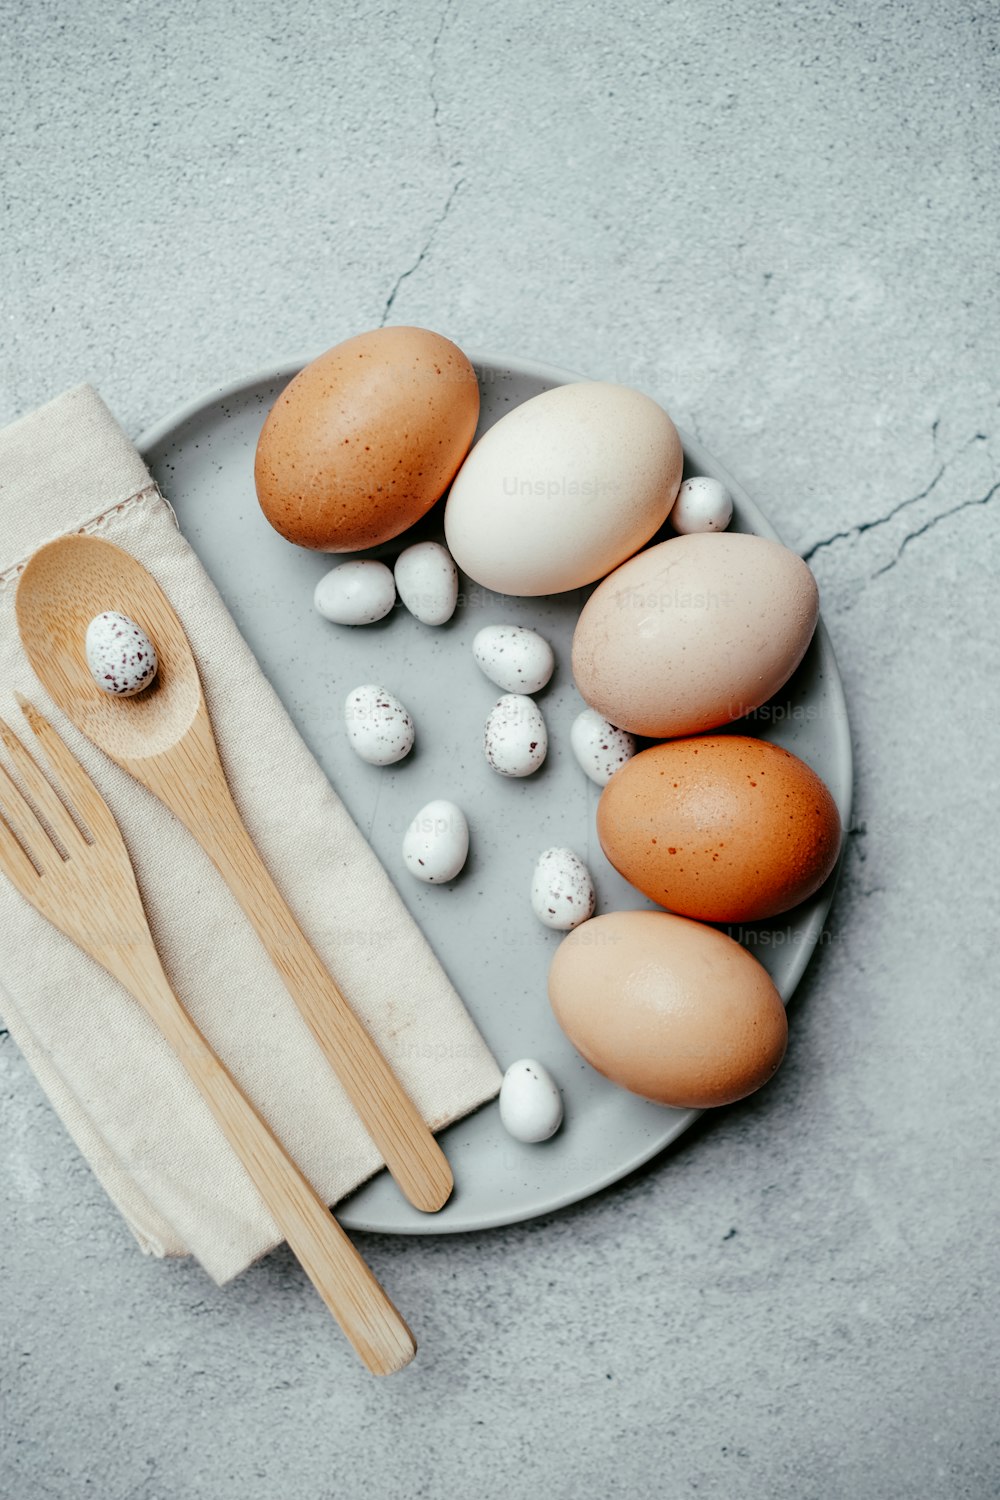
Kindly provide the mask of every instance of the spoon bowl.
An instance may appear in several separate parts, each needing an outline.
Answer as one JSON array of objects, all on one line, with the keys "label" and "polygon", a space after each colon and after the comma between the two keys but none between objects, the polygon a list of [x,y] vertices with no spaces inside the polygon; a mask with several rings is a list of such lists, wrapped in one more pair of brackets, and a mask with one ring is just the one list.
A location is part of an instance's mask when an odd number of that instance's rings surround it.
[{"label": "spoon bowl", "polygon": [[[32,667],[52,699],[91,741],[121,765],[163,754],[183,739],[202,707],[202,691],[196,663],[184,629],[165,595],[145,568],[125,550],[94,535],[68,535],[46,545],[32,556],[20,577],[15,604],[19,632]],[[86,658],[85,639],[88,623],[96,616],[107,610],[120,612],[141,627],[156,647],[160,670],[149,687],[130,699],[104,692],[94,681]]]}]

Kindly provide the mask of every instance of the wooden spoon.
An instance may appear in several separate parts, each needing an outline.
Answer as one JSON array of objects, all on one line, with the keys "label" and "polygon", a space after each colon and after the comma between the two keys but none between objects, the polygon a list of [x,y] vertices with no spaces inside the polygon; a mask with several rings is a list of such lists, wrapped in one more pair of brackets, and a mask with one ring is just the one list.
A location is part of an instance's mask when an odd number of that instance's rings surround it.
[{"label": "wooden spoon", "polygon": [[[26,564],[16,594],[16,614],[21,639],[33,668],[49,695],[81,732],[174,812],[216,865],[260,937],[280,975],[402,1191],[417,1208],[432,1213],[445,1204],[454,1185],[451,1170],[439,1146],[387,1062],[314,951],[263,864],[231,796],[219,756],[190,643],[168,599],[148,570],[125,550],[94,535],[70,535],[42,547]],[[134,698],[116,698],[96,687],[85,656],[85,633],[91,618],[106,610],[118,611],[141,625],[156,647],[160,669],[152,685]]]}]

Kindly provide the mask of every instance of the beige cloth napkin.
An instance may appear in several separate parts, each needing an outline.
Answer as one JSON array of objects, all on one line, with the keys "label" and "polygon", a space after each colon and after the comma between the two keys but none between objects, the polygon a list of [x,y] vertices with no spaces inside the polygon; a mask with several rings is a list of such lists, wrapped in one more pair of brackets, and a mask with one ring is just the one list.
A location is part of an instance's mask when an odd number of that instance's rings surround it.
[{"label": "beige cloth napkin", "polygon": [[[189,632],[233,795],[270,870],[321,956],[380,1044],[429,1124],[436,1130],[496,1095],[501,1077],[495,1061],[383,869],[298,735],[134,448],[94,391],[83,385],[0,432],[0,715],[31,739],[12,695],[19,689],[47,711],[108,800],[122,826],[165,968],[191,1015],[327,1202],[334,1203],[379,1168],[380,1158],[234,900],[193,839],[155,799],[79,735],[49,701],[28,666],[15,628],[14,599],[19,569],[37,547],[63,532],[95,531],[134,553],[158,579]],[[0,878],[0,1011],[49,1099],[145,1250],[156,1255],[194,1254],[214,1279],[224,1283],[277,1243],[281,1236],[193,1086],[141,1010],[114,981],[49,925]]]}]

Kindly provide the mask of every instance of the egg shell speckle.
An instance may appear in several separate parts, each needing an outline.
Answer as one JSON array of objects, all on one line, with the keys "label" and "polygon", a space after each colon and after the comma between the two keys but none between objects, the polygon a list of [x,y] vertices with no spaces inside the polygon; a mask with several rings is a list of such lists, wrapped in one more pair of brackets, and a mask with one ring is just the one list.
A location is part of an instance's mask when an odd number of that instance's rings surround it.
[{"label": "egg shell speckle", "polygon": [[476,635],[473,642],[473,653],[477,664],[486,677],[508,693],[529,695],[541,690],[551,679],[555,664],[552,646],[541,636],[529,628],[513,625],[484,626]]},{"label": "egg shell speckle", "polygon": [[541,711],[531,698],[524,695],[507,694],[496,702],[487,720],[484,738],[484,748],[489,765],[501,775],[518,778],[533,774],[544,762],[548,744],[546,726]]},{"label": "egg shell speckle", "polygon": [[105,611],[93,618],[88,625],[85,638],[85,652],[89,669],[97,686],[110,695],[130,698],[150,686],[158,671],[159,665],[155,647],[146,633],[135,621],[117,611]]},{"label": "egg shell speckle", "polygon": [[396,591],[392,572],[385,564],[374,560],[357,560],[341,564],[327,572],[318,582],[314,591],[314,608],[326,619],[334,623],[356,626],[373,623],[385,617],[395,607]]},{"label": "egg shell speckle", "polygon": [[414,877],[428,884],[443,884],[457,877],[466,862],[469,848],[469,828],[464,813],[456,804],[445,799],[436,799],[423,806],[406,830],[402,848],[404,863]]},{"label": "egg shell speckle", "polygon": [[473,366],[459,348],[441,335],[422,328],[391,326],[360,334],[332,348],[305,367],[276,399],[262,428],[256,452],[254,473],[258,499],[265,517],[276,530],[298,545],[330,552],[352,552],[382,543],[409,528],[444,494],[472,443],[479,413],[479,386]]},{"label": "egg shell speckle", "polygon": [[570,739],[575,758],[591,781],[603,787],[620,768],[635,755],[637,747],[635,736],[616,727],[593,709],[585,709],[577,717],[572,725]]},{"label": "egg shell speckle", "polygon": [[688,534],[725,531],[732,519],[733,505],[731,496],[721,481],[709,476],[694,476],[682,482],[669,517],[671,527],[679,534]]},{"label": "egg shell speckle", "polygon": [[538,920],[551,929],[565,931],[574,929],[592,917],[597,900],[591,876],[584,862],[570,848],[556,847],[544,851],[537,860],[532,878],[531,895],[532,908]]},{"label": "egg shell speckle", "polygon": [[384,766],[398,762],[411,751],[415,737],[414,724],[407,710],[396,697],[378,685],[366,684],[353,690],[347,697],[345,704],[345,719],[349,741],[359,756],[370,764]]},{"label": "egg shell speckle", "polygon": [[435,541],[426,541],[412,545],[401,553],[395,564],[395,583],[401,600],[409,612],[422,623],[431,626],[440,626],[450,619],[456,607],[458,594],[458,573],[453,560],[445,547]]},{"label": "egg shell speckle", "polygon": [[645,749],[616,775],[602,793],[597,812],[598,835],[606,856],[626,879],[653,900],[672,911],[708,922],[755,921],[784,912],[812,895],[832,872],[840,850],[841,828],[837,807],[822,780],[802,760],[783,748],[749,736],[715,735],[673,741]]},{"label": "egg shell speckle", "polygon": [[499,1104],[501,1121],[508,1134],[525,1144],[536,1144],[552,1137],[563,1121],[563,1104],[561,1094],[552,1076],[542,1064],[533,1059],[525,1058],[511,1064],[505,1072],[500,1091]]}]

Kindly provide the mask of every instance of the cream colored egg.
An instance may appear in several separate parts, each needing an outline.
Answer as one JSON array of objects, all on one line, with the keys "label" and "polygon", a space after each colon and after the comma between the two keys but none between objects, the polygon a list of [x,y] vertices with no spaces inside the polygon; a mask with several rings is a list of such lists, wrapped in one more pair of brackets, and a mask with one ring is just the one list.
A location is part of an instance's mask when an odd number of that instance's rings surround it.
[{"label": "cream colored egg", "polygon": [[554,388],[514,408],[481,438],[464,462],[452,486],[444,513],[447,544],[459,567],[481,585],[511,595],[534,596],[565,591],[600,579],[649,540],[666,519],[680,485],[683,457],[679,438],[669,415],[647,395],[626,386],[587,381]]},{"label": "cream colored egg", "polygon": [[737,719],[763,704],[782,686],[802,659],[818,619],[818,590],[812,574],[800,557],[776,541],[742,533],[700,534],[677,537],[645,550],[621,566],[594,591],[580,615],[574,635],[572,660],[575,683],[588,704],[613,724],[632,733],[659,739],[699,733]]}]

